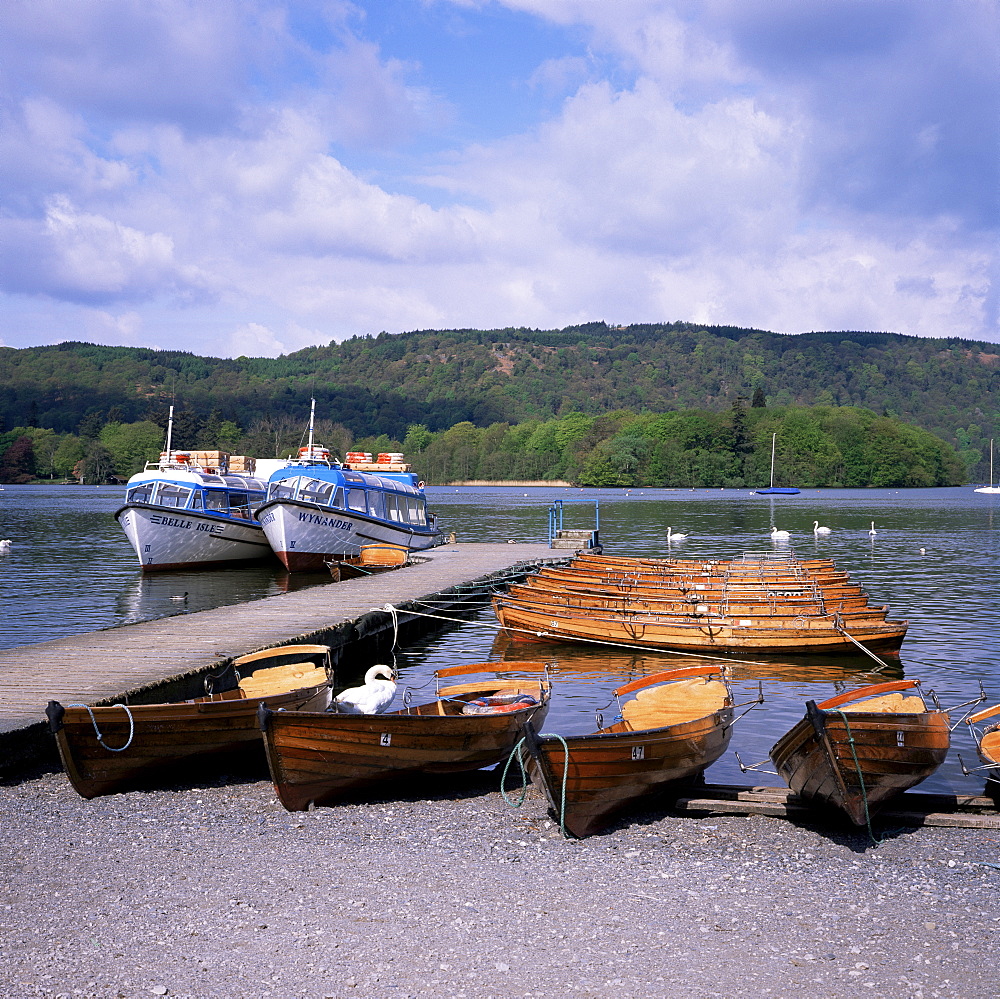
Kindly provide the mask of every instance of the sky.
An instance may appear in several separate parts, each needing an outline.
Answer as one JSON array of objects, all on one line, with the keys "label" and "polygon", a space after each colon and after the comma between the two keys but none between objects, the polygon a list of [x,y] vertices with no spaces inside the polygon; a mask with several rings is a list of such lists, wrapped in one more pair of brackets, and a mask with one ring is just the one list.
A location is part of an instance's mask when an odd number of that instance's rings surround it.
[{"label": "sky", "polygon": [[798,333],[816,330],[875,330],[1000,342],[1000,5],[990,0],[77,0],[4,0],[0,7],[0,345],[23,347],[67,341],[186,350],[209,356],[273,356],[357,335],[439,328],[554,328],[601,320],[614,324],[684,321]]}]

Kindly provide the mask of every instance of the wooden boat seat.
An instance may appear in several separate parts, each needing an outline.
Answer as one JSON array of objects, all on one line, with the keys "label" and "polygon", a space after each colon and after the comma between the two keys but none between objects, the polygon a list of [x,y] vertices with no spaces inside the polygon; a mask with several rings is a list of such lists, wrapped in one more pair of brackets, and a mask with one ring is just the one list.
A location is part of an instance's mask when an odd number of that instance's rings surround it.
[{"label": "wooden boat seat", "polygon": [[622,710],[622,718],[634,730],[656,728],[704,717],[724,707],[728,696],[726,685],[720,681],[695,678],[665,684],[640,690],[634,699],[624,703]]},{"label": "wooden boat seat", "polygon": [[837,709],[847,712],[886,713],[923,713],[927,709],[922,699],[917,696],[904,697],[899,691],[881,696],[842,705]]},{"label": "wooden boat seat", "polygon": [[247,698],[268,696],[302,688],[317,686],[327,682],[327,674],[324,668],[314,666],[312,662],[305,662],[288,664],[255,671],[251,676],[242,678],[239,682],[239,687]]}]

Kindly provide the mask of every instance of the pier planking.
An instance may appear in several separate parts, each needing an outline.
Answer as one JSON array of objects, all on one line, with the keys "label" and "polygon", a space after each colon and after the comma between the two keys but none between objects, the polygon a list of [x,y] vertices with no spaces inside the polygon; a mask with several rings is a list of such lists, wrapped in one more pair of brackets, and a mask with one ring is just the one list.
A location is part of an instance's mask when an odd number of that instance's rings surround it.
[{"label": "pier planking", "polygon": [[192,612],[0,651],[0,771],[16,768],[32,756],[31,744],[43,744],[45,706],[50,698],[66,703],[109,703],[127,697],[139,702],[157,690],[157,700],[194,696],[188,689],[208,671],[218,671],[227,660],[261,649],[299,641],[320,641],[344,649],[351,641],[391,629],[391,618],[381,613],[365,620],[373,611],[461,588],[456,604],[466,595],[464,588],[519,567],[566,560],[543,544],[457,543],[419,553],[420,562],[388,573],[338,582],[240,604]]}]

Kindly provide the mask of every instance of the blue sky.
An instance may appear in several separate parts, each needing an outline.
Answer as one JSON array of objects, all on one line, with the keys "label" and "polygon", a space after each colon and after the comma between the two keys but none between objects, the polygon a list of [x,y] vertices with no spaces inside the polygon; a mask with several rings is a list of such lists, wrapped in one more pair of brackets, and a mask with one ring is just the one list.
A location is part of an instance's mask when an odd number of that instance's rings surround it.
[{"label": "blue sky", "polygon": [[0,13],[0,344],[19,347],[70,340],[179,349],[219,356],[271,356],[357,334],[454,327],[555,327],[601,319],[616,323],[686,320],[798,333],[813,330],[877,330],[1000,341],[997,254],[1000,238],[1000,7],[989,0],[211,0],[4,0]]}]

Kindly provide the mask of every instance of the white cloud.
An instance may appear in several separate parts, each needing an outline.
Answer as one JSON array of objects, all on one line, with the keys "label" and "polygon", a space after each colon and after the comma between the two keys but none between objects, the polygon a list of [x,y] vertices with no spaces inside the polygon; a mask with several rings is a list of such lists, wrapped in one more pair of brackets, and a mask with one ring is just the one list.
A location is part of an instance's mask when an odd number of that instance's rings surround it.
[{"label": "white cloud", "polygon": [[[6,129],[0,136],[0,276],[15,317],[28,297],[49,304],[49,325],[37,311],[23,329],[91,334],[108,342],[156,340],[203,353],[277,353],[355,333],[446,326],[557,326],[598,318],[625,322],[682,319],[796,331],[845,327],[995,339],[985,187],[990,157],[976,159],[976,115],[956,100],[961,88],[931,58],[936,43],[955,55],[972,94],[982,93],[986,42],[967,43],[986,7],[972,0],[964,27],[949,26],[917,0],[911,14],[875,1],[869,7],[882,32],[852,27],[844,2],[823,7],[827,45],[797,4],[667,3],[660,0],[507,0],[507,6],[584,36],[587,56],[548,49],[524,90],[569,95],[528,130],[437,153],[459,105],[423,82],[420,59],[385,54],[347,3],[132,0],[15,0],[0,15]],[[932,98],[935,80],[950,89],[960,128]],[[326,26],[307,38],[295,24],[308,13]],[[902,72],[903,98],[886,94],[884,82]]]}]

